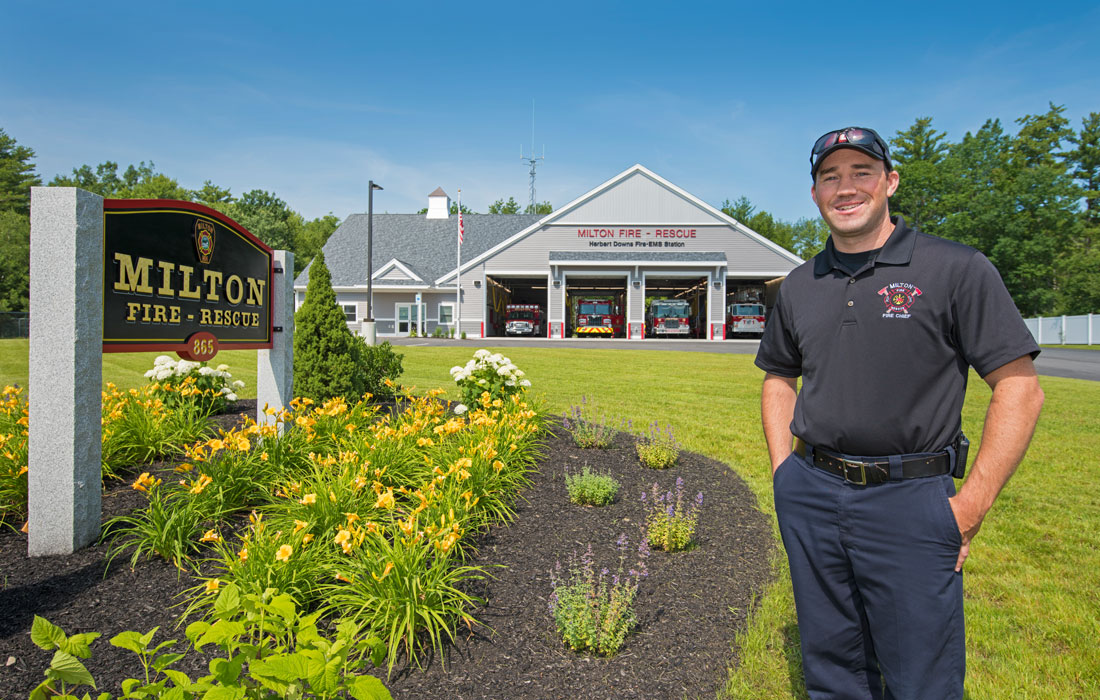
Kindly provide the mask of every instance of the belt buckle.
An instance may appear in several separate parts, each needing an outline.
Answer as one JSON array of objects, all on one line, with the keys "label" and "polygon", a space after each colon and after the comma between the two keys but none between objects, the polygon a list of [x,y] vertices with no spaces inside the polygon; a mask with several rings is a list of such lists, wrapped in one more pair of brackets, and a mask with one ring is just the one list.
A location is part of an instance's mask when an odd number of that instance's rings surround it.
[{"label": "belt buckle", "polygon": [[[859,460],[853,460],[841,458],[843,469],[843,477],[846,482],[858,485],[867,485],[866,466],[864,462]],[[856,469],[858,467],[859,480],[849,477],[850,470]]]}]

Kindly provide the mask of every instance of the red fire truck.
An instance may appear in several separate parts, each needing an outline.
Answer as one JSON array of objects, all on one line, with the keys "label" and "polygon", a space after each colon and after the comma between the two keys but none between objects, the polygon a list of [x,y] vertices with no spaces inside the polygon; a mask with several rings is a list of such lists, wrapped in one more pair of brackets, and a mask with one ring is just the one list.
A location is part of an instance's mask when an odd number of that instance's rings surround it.
[{"label": "red fire truck", "polygon": [[576,308],[574,332],[579,335],[614,337],[618,337],[623,334],[624,320],[620,305],[612,299],[578,298],[575,303]]},{"label": "red fire truck", "polygon": [[646,313],[646,337],[673,336],[689,337],[693,335],[692,311],[690,305],[687,301],[679,299],[653,299]]},{"label": "red fire truck", "polygon": [[742,334],[762,336],[765,324],[765,310],[763,305],[750,303],[732,303],[727,308],[727,333],[732,337]]},{"label": "red fire truck", "polygon": [[509,336],[518,335],[525,335],[537,337],[546,336],[545,316],[541,307],[535,304],[507,304],[505,310],[505,334]]}]

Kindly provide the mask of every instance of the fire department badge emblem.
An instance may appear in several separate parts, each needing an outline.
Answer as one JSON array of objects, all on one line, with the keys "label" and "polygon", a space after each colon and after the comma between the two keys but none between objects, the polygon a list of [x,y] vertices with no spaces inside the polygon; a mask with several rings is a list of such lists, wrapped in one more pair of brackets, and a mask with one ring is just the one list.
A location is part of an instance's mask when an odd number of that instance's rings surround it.
[{"label": "fire department badge emblem", "polygon": [[911,315],[910,310],[915,301],[922,293],[920,289],[911,283],[892,283],[879,290],[877,294],[882,296],[887,310],[882,316],[887,317],[907,318]]},{"label": "fire department badge emblem", "polygon": [[196,219],[194,227],[194,239],[196,250],[200,263],[205,264],[209,264],[212,258],[215,245],[215,226],[210,222],[199,219]]}]

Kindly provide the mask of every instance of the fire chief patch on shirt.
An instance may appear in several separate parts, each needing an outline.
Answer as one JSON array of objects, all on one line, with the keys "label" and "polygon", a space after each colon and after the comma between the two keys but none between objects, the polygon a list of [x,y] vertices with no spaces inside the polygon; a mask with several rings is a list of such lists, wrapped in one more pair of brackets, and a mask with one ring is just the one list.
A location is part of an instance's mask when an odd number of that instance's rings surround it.
[{"label": "fire chief patch on shirt", "polygon": [[883,318],[907,318],[911,316],[910,310],[916,300],[922,293],[920,289],[911,283],[898,282],[887,285],[876,293],[883,298],[886,308]]}]

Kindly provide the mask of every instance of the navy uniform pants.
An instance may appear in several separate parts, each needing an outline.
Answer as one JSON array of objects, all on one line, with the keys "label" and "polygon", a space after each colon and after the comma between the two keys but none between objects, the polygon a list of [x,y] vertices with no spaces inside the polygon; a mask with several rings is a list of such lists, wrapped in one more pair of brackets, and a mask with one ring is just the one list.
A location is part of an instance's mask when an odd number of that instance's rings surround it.
[{"label": "navy uniform pants", "polygon": [[812,700],[961,700],[965,665],[962,575],[953,571],[962,540],[947,499],[956,492],[950,475],[893,481],[867,486],[855,485],[814,467],[798,454],[792,454],[774,474],[775,506],[792,576],[807,692]]}]

